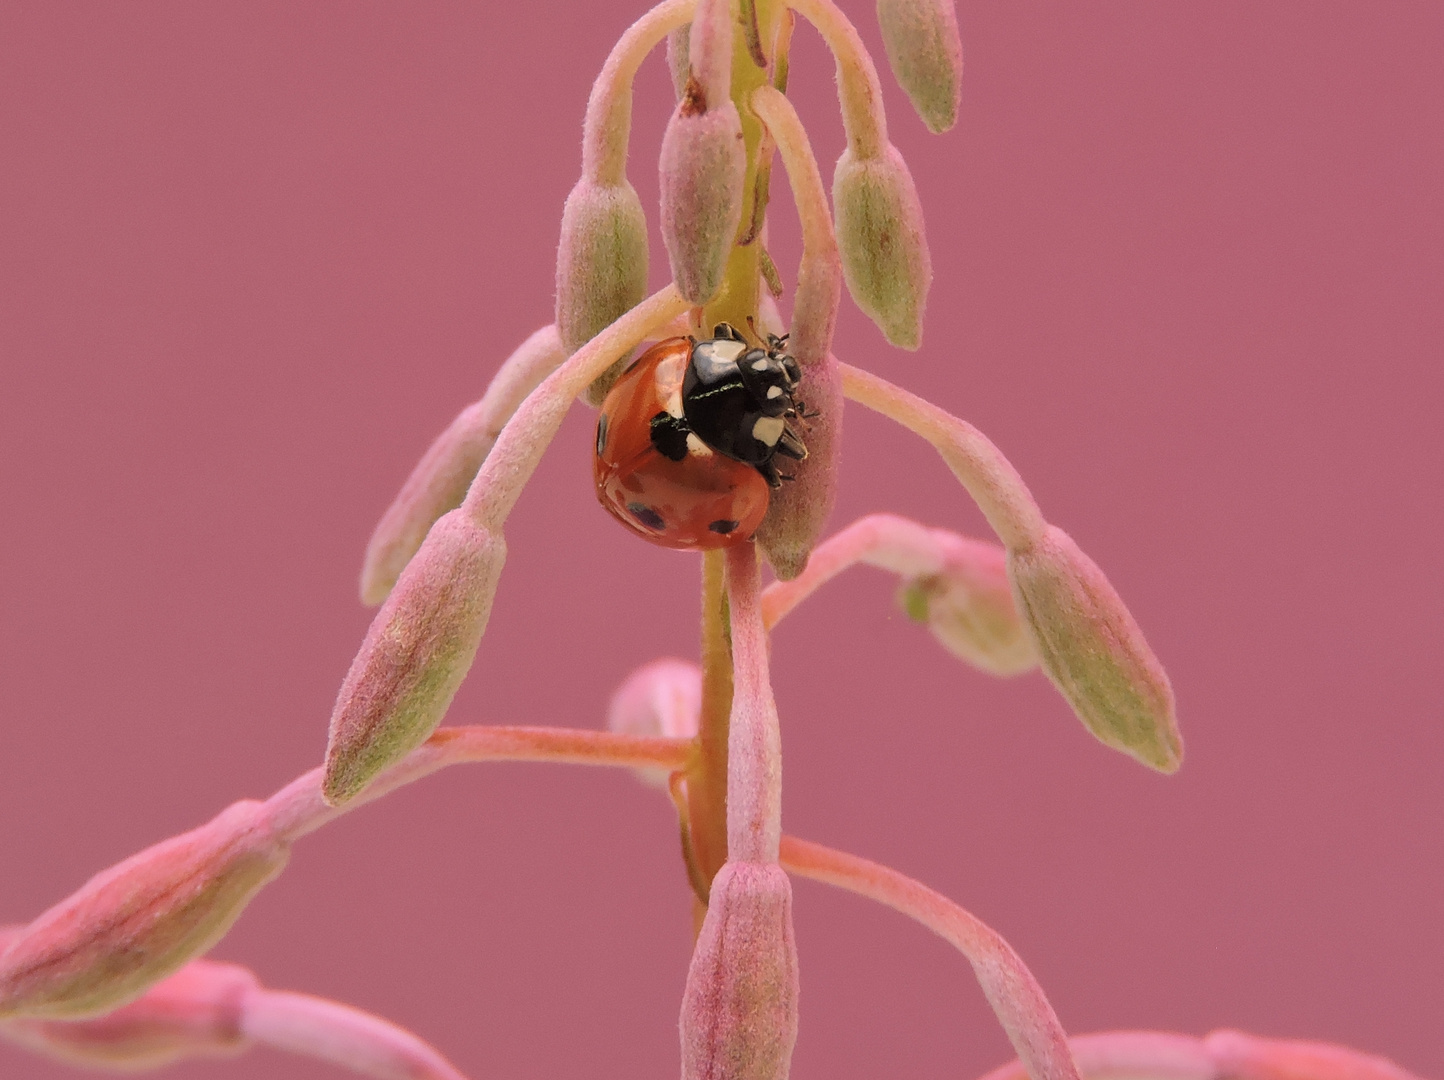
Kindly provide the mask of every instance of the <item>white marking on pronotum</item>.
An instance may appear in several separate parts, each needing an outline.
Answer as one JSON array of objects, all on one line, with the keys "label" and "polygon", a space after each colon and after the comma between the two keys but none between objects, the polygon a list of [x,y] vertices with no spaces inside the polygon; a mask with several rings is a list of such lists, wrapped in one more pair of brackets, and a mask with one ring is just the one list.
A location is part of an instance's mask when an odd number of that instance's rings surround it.
[{"label": "white marking on pronotum", "polygon": [[768,388],[766,396],[769,400],[777,398],[782,396],[784,392],[780,386],[773,385]]},{"label": "white marking on pronotum", "polygon": [[705,456],[711,455],[713,452],[710,447],[706,446],[695,433],[689,432],[686,438],[686,445],[689,453],[694,455]]},{"label": "white marking on pronotum", "polygon": [[753,438],[767,446],[774,447],[780,439],[785,428],[785,419],[778,417],[762,417],[755,422],[752,431]]}]

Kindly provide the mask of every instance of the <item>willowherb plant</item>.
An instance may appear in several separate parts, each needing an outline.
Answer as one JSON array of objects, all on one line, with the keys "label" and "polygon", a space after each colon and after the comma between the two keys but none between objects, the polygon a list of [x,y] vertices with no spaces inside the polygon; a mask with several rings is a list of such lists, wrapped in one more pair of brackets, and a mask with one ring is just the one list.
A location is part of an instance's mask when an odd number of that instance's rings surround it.
[{"label": "willowherb plant", "polygon": [[[1225,1030],[1203,1037],[1119,1031],[1068,1039],[1036,980],[1003,938],[959,906],[894,869],[782,833],[780,720],[771,689],[768,632],[799,603],[847,567],[862,562],[896,574],[901,606],[964,662],[1003,677],[1040,667],[1097,739],[1166,774],[1178,769],[1183,755],[1169,679],[1107,577],[1061,528],[1048,522],[1015,469],[980,431],[931,403],[835,357],[831,340],[843,286],[894,345],[918,347],[931,275],[921,205],[904,159],[888,139],[877,72],[855,29],[830,0],[665,0],[623,33],[596,82],[585,118],[582,176],[563,207],[554,324],[538,330],[502,365],[486,394],[435,441],[377,527],[361,570],[362,600],[381,606],[338,693],[324,762],[263,802],[247,800],[106,870],[26,926],[0,929],[0,1034],[41,1053],[101,1068],[144,1069],[189,1055],[228,1055],[258,1043],[324,1059],[374,1078],[461,1076],[437,1051],[398,1027],[345,1005],[263,987],[248,970],[203,959],[262,887],[284,869],[295,841],[344,813],[453,763],[520,759],[629,767],[669,796],[679,816],[683,869],[693,891],[696,943],[680,1006],[681,1072],[686,1080],[782,1080],[798,1033],[799,964],[793,929],[790,874],[813,878],[877,900],[919,921],[963,952],[1019,1057],[992,1077],[1039,1080],[1407,1077],[1396,1065],[1332,1045],[1268,1040]],[[633,493],[607,505],[647,540],[701,552],[703,642],[698,664],[658,660],[627,677],[611,702],[606,731],[516,727],[439,727],[481,644],[506,552],[505,521],[564,416],[578,397],[600,406],[597,467]],[[820,538],[834,501],[844,398],[896,421],[934,446],[998,535],[995,544],[881,513]],[[956,19],[949,0],[878,0],[889,64],[930,130],[945,131],[956,117],[962,62]],[[647,217],[626,175],[632,79],[643,57],[666,40],[679,99],[662,142],[660,223],[674,283],[646,297]],[[816,27],[835,57],[847,146],[835,168],[830,200],[803,127],[786,95],[791,36],[797,15]],[[791,288],[764,248],[773,163],[780,159],[802,222],[803,252]],[[757,521],[728,515],[744,490],[761,493]],[[631,384],[655,378],[655,408],[639,409]],[[609,464],[605,455],[625,437],[641,440],[639,453]],[[762,370],[784,372],[775,386],[752,382]]]}]

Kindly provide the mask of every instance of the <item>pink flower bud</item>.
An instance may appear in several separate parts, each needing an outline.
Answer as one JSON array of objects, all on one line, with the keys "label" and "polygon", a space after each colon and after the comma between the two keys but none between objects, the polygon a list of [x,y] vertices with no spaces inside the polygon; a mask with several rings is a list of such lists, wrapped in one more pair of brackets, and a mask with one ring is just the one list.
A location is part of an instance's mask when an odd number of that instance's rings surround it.
[{"label": "pink flower bud", "polygon": [[[619,734],[681,738],[690,738],[696,735],[700,721],[702,672],[698,665],[690,661],[669,658],[652,661],[634,671],[614,694],[608,709],[608,729]],[[669,771],[658,768],[638,768],[633,771],[645,784],[666,790]]]},{"label": "pink flower bud", "polygon": [[1033,636],[1043,668],[1088,729],[1101,741],[1160,771],[1171,773],[1181,765],[1182,745],[1175,718],[1173,693],[1167,677],[1126,607],[1100,569],[1057,526],[1048,526],[1042,538],[1033,547],[1009,553],[1009,569],[1017,605]]},{"label": "pink flower bud", "polygon": [[953,0],[877,0],[877,13],[889,63],[899,83],[908,95],[921,119],[932,132],[941,133],[951,128],[956,121],[961,95],[962,49]]},{"label": "pink flower bud", "polygon": [[804,366],[801,391],[807,411],[817,413],[798,424],[809,455],[804,461],[786,463],[784,471],[794,478],[772,493],[767,513],[754,536],[779,580],[792,580],[803,572],[835,503],[844,400],[838,363],[829,354],[822,362]]},{"label": "pink flower bud", "polygon": [[[564,206],[556,274],[556,322],[566,354],[573,352],[646,297],[648,270],[648,245],[646,219],[639,197],[625,178],[618,184],[604,184],[583,177],[571,191]],[[620,371],[625,357],[592,384],[587,396],[600,402]]]},{"label": "pink flower bud", "polygon": [[992,674],[1009,677],[1029,670],[1038,664],[1037,652],[1018,614],[1007,573],[1005,552],[1000,546],[970,539],[940,530],[929,530],[944,555],[942,569],[905,582],[897,594],[900,605],[915,622],[926,623],[938,642],[960,659]]},{"label": "pink flower bud", "polygon": [[1220,1030],[1210,1034],[1202,1041],[1216,1066],[1218,1080],[1418,1080],[1412,1074],[1385,1058],[1364,1054],[1346,1047],[1332,1044],[1289,1040],[1266,1039],[1231,1030]]},{"label": "pink flower bud", "polygon": [[683,1080],[786,1080],[797,1033],[798,970],[792,923],[792,899],[789,878],[777,865],[728,861],[713,878],[707,912],[692,956],[680,1019]]},{"label": "pink flower bud", "polygon": [[920,347],[923,313],[932,276],[921,207],[910,172],[897,149],[888,143],[878,157],[860,157],[849,147],[839,159],[834,176],[833,193],[837,235],[845,282],[857,306],[875,322],[891,344],[911,350]]},{"label": "pink flower bud", "polygon": [[159,843],[94,876],[80,890],[34,920],[0,956],[0,1017],[77,1018],[111,1009],[132,1000],[219,941],[257,891],[279,873],[290,851],[270,830],[264,803],[248,800],[235,803],[205,825]]},{"label": "pink flower bud", "polygon": [[377,774],[421,744],[439,724],[473,660],[486,625],[505,556],[504,538],[477,525],[463,508],[440,517],[374,619],[340,689],[331,720],[323,793],[328,802],[338,806],[356,796]]},{"label": "pink flower bud", "polygon": [[96,1018],[73,1021],[17,1019],[0,1026],[5,1037],[37,1053],[81,1066],[128,1071],[151,1070],[186,1057],[229,1057],[243,1052],[250,1043],[240,1030],[243,998],[258,988],[256,977],[242,966],[197,959],[160,982],[135,1001]]},{"label": "pink flower bud", "polygon": [[661,212],[662,232],[677,290],[689,302],[699,306],[709,301],[721,285],[729,252],[737,233],[743,207],[746,155],[740,118],[731,100],[707,101],[700,84],[693,78],[667,126],[660,154]]}]

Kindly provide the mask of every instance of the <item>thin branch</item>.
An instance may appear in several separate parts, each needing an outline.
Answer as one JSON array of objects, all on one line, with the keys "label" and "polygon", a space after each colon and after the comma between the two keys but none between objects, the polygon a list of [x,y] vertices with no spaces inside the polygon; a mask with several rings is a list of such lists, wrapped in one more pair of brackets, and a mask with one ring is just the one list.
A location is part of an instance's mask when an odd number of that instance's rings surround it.
[{"label": "thin branch", "polygon": [[763,625],[760,601],[760,574],[755,547],[750,542],[726,548],[728,593],[731,616],[733,666],[735,686],[729,727],[727,805],[728,860],[776,864],[780,831],[781,799],[781,747],[778,720],[770,684],[766,631]]},{"label": "thin branch", "polygon": [[329,805],[320,795],[324,768],[311,769],[267,800],[268,821],[274,833],[288,843],[317,829],[343,814],[450,765],[479,762],[525,761],[630,767],[658,767],[672,771],[685,767],[694,740],[624,735],[611,732],[541,727],[468,726],[442,728],[398,764],[380,775],[363,793],[340,808]]},{"label": "thin branch", "polygon": [[789,0],[788,6],[802,15],[817,29],[836,59],[839,93],[845,130],[849,146],[858,157],[871,158],[879,155],[888,142],[881,86],[874,63],[855,27],[832,0]]},{"label": "thin branch", "polygon": [[1003,543],[1014,553],[1027,551],[1042,539],[1047,524],[1021,476],[991,441],[974,427],[917,396],[878,377],[846,364],[838,363],[843,375],[844,395],[900,423],[932,444],[977,504]]},{"label": "thin branch", "polygon": [[1002,937],[964,909],[928,887],[888,867],[788,835],[782,839],[780,854],[782,867],[793,873],[840,887],[885,904],[917,920],[955,946],[966,956],[987,998],[1032,1080],[1079,1080],[1079,1072],[1071,1056],[1064,1031],[1041,988],[1021,960]]}]

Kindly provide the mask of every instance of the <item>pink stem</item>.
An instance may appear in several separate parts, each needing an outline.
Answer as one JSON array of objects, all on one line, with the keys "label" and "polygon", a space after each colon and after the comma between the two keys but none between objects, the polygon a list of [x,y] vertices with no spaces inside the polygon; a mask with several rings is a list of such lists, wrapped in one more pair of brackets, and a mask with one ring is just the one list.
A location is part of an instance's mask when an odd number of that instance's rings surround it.
[{"label": "pink stem", "polygon": [[241,1030],[246,1037],[276,1049],[329,1062],[375,1080],[465,1080],[464,1076],[428,1043],[400,1027],[371,1014],[340,1003],[297,993],[256,989],[242,999]]},{"label": "pink stem", "polygon": [[782,838],[780,854],[783,867],[794,874],[835,885],[882,903],[919,921],[959,949],[968,959],[984,993],[1017,1052],[1031,1080],[1079,1080],[1079,1072],[1071,1056],[1066,1035],[1044,993],[1030,972],[1001,936],[964,909],[928,887],[888,867],[791,836]]},{"label": "pink stem", "polygon": [[732,639],[734,691],[728,738],[727,825],[729,861],[777,863],[780,836],[781,794],[781,749],[779,724],[770,684],[767,643],[760,600],[760,574],[754,544],[746,543],[727,548],[727,579]]},{"label": "pink stem", "polygon": [[610,732],[538,727],[471,726],[440,728],[424,744],[379,777],[363,794],[339,808],[327,804],[320,793],[324,767],[308,771],[267,800],[268,822],[275,833],[287,843],[316,830],[342,814],[450,765],[471,762],[521,761],[659,768],[674,771],[684,766],[693,740],[625,735]]},{"label": "pink stem", "polygon": [[886,569],[908,578],[937,573],[943,569],[945,553],[935,536],[937,532],[909,519],[891,514],[879,513],[860,518],[815,548],[803,573],[791,581],[771,583],[762,594],[764,624],[770,629],[821,586],[846,569],[860,562]]},{"label": "pink stem", "polygon": [[[1118,1031],[1075,1036],[1069,1039],[1069,1045],[1080,1072],[1088,1080],[1216,1080],[1217,1070],[1202,1041],[1192,1036],[1152,1031]],[[1015,1060],[987,1074],[982,1080],[1025,1080],[1026,1074],[1021,1062]]]}]

